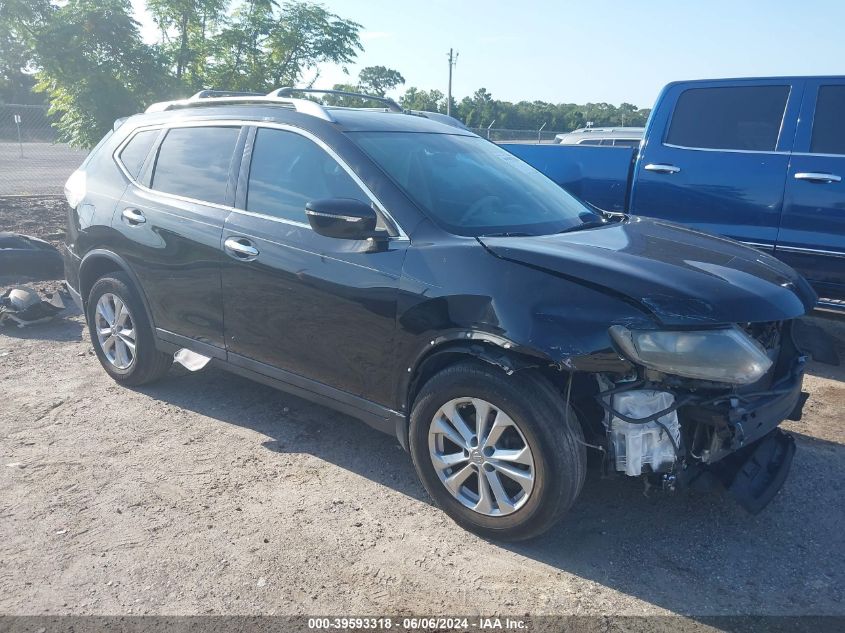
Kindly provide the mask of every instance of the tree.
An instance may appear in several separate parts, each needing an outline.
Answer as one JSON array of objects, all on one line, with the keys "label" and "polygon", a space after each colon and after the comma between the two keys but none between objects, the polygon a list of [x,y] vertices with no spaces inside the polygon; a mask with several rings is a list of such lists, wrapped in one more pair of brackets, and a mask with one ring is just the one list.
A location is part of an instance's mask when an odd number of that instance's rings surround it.
[{"label": "tree", "polygon": [[[161,30],[163,39],[162,47],[174,65],[175,78],[185,83],[191,89],[201,88],[209,53],[209,41],[217,32],[218,26],[222,23],[228,0],[147,0],[147,7],[154,20]],[[170,37],[175,30],[175,38]]]},{"label": "tree", "polygon": [[74,145],[85,147],[92,146],[111,128],[115,119],[140,111],[146,104],[172,91],[165,60],[142,41],[128,0],[69,0],[65,5],[55,11],[52,18],[35,32],[36,61],[39,67],[37,89],[47,94],[50,100],[50,113],[58,117],[57,125],[61,139]]},{"label": "tree", "polygon": [[305,73],[326,62],[344,65],[353,61],[362,48],[359,36],[361,25],[341,18],[318,5],[305,2],[290,2],[279,6],[272,0],[248,0],[234,12],[230,25],[216,38],[216,70],[210,74],[211,86],[222,89],[267,91],[285,85],[294,85],[300,81]]},{"label": "tree", "polygon": [[35,44],[34,29],[37,25],[47,21],[53,9],[48,0],[4,0],[0,5],[0,102],[19,103],[42,103],[44,98],[32,91],[36,81],[34,75]]},{"label": "tree", "polygon": [[398,71],[382,66],[370,66],[362,69],[359,74],[359,87],[361,91],[378,96],[384,97],[388,91],[394,89],[399,85],[405,83],[405,79]]},{"label": "tree", "polygon": [[404,108],[408,109],[435,112],[445,112],[445,95],[440,91],[435,89],[428,91],[422,90],[415,87],[409,87],[400,100],[400,105]]}]

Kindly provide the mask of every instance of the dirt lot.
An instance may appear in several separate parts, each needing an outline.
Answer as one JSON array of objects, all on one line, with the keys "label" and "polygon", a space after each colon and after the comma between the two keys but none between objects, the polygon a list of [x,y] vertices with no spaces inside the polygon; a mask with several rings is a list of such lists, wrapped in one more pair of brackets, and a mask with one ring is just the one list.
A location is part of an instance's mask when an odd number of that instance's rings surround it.
[{"label": "dirt lot", "polygon": [[[812,394],[802,422],[786,424],[800,447],[784,490],[760,516],[748,516],[726,497],[650,494],[635,479],[603,480],[593,471],[575,508],[554,532],[537,541],[510,547],[488,542],[460,530],[427,499],[407,457],[394,440],[350,418],[212,368],[195,374],[175,370],[161,383],[133,391],[117,386],[100,368],[79,314],[69,310],[66,318],[32,329],[0,328],[0,613],[7,614],[494,614],[845,614],[845,508],[843,504],[845,369],[813,364],[805,384]],[[845,325],[818,321],[838,337],[841,356],[845,359]]]}]

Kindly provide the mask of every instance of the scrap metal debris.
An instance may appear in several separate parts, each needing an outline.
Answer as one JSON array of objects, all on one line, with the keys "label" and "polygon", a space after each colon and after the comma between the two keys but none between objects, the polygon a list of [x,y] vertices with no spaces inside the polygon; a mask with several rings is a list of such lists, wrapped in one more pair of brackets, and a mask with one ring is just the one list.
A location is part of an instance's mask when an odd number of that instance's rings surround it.
[{"label": "scrap metal debris", "polygon": [[61,277],[63,270],[63,263],[61,255],[55,247],[46,241],[33,237],[11,232],[0,232],[0,274],[8,275],[13,274],[24,275],[31,278],[52,279]]},{"label": "scrap metal debris", "polygon": [[202,370],[211,360],[211,358],[192,351],[185,348],[183,348],[174,353],[174,360],[192,372]]},{"label": "scrap metal debris", "polygon": [[24,287],[13,287],[5,292],[0,299],[0,324],[5,324],[9,321],[15,322],[19,328],[49,321],[66,308],[59,293],[44,292],[43,298],[35,289]]}]

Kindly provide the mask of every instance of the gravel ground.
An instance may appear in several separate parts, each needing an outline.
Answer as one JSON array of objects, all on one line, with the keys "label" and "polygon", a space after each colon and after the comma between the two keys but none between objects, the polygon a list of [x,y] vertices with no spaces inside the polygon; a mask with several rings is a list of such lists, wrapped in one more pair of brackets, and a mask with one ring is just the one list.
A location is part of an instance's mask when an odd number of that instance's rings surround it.
[{"label": "gravel ground", "polygon": [[[355,420],[213,368],[194,374],[176,370],[160,384],[130,391],[113,383],[99,367],[79,313],[37,328],[0,330],[0,584],[0,614],[370,614],[379,613],[476,614],[844,614],[845,546],[842,475],[845,468],[845,435],[839,418],[845,402],[845,369],[812,365],[806,384],[812,393],[803,422],[785,425],[796,435],[799,448],[786,488],[760,516],[750,517],[724,496],[646,495],[636,479],[603,480],[593,471],[575,508],[554,532],[537,541],[510,547],[487,542],[459,529],[427,499],[407,456],[391,437],[377,433]],[[839,338],[845,353],[845,327],[822,320]]]},{"label": "gravel ground", "polygon": [[[135,390],[119,387],[100,369],[79,313],[70,307],[64,318],[32,329],[0,328],[0,614],[416,614],[733,615],[738,614],[845,615],[845,508],[843,504],[845,368],[812,364],[805,385],[811,394],[803,422],[786,424],[800,447],[784,490],[762,514],[752,518],[723,495],[644,494],[640,481],[602,478],[590,471],[582,496],[561,525],[539,541],[513,546],[487,542],[461,530],[431,504],[397,442],[355,420],[213,368],[194,374],[176,369],[161,383]],[[32,199],[13,211],[7,200],[0,202],[0,230],[20,230],[51,239],[61,231],[61,205]],[[839,354],[845,360],[845,323],[815,320],[838,339]],[[33,208],[42,220],[26,225]],[[0,289],[19,281],[0,277]],[[55,290],[55,281],[34,285]]]},{"label": "gravel ground", "polygon": [[67,219],[64,211],[66,203],[63,196],[33,196],[31,197],[0,197],[0,232],[10,231],[41,238],[57,245],[64,239]]}]

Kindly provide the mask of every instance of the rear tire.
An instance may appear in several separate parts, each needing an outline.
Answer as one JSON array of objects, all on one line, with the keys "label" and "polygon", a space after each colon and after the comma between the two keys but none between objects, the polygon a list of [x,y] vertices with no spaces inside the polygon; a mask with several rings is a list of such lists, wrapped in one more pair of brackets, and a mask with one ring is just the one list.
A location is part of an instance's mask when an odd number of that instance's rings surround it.
[{"label": "rear tire", "polygon": [[[416,470],[430,497],[459,525],[484,537],[509,541],[525,540],[538,536],[552,527],[573,504],[583,485],[586,468],[586,456],[581,428],[574,411],[570,408],[568,425],[565,416],[566,404],[560,395],[544,377],[535,373],[519,373],[509,376],[497,368],[478,362],[468,362],[445,368],[424,385],[414,403],[410,423],[410,449]],[[479,427],[477,411],[482,411],[484,423]]]},{"label": "rear tire", "polygon": [[91,340],[99,361],[107,373],[117,382],[127,386],[138,386],[156,381],[167,373],[173,362],[172,356],[156,349],[153,331],[140,296],[128,276],[122,272],[113,272],[95,281],[88,298],[86,316]]}]

